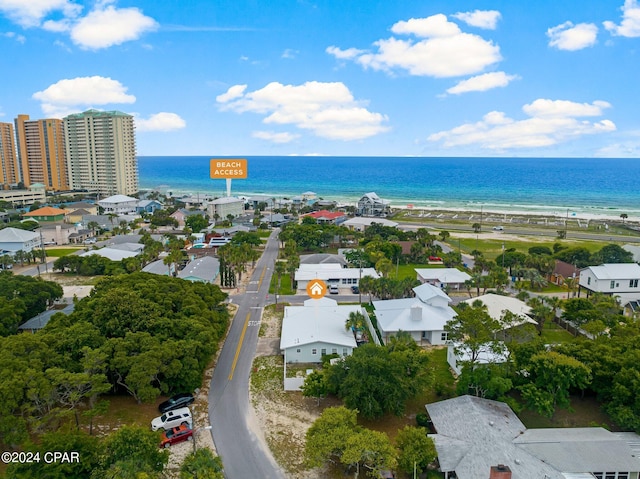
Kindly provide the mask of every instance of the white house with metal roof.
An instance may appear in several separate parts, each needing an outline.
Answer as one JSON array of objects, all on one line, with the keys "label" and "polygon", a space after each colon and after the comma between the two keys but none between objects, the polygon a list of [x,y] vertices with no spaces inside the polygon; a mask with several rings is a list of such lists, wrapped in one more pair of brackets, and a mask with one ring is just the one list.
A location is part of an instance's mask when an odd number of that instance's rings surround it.
[{"label": "white house with metal roof", "polygon": [[343,356],[351,355],[353,350],[357,345],[353,332],[346,329],[345,325],[350,313],[363,311],[360,305],[338,305],[336,301],[329,298],[309,299],[304,302],[304,306],[285,306],[281,334],[280,347],[285,363],[320,363],[323,355],[336,354]]},{"label": "white house with metal roof", "polygon": [[121,249],[109,247],[101,248],[100,249],[90,250],[83,253],[80,256],[84,257],[93,255],[97,255],[108,259],[114,261],[121,261],[126,258],[134,257],[140,254],[140,251],[133,251],[125,249]]},{"label": "white house with metal roof", "polygon": [[346,220],[341,224],[352,230],[359,231],[363,231],[374,223],[382,225],[382,226],[397,227],[398,223],[384,218],[374,217],[356,217]]},{"label": "white house with metal roof", "polygon": [[112,213],[119,214],[134,213],[139,200],[136,198],[121,194],[117,194],[98,201],[98,205],[102,207],[106,214]]},{"label": "white house with metal roof", "polygon": [[308,282],[314,279],[320,279],[324,281],[329,285],[335,284],[339,287],[347,287],[359,285],[359,280],[363,277],[369,276],[375,279],[381,277],[374,268],[344,268],[340,263],[322,263],[320,264],[301,264],[295,272],[294,278],[297,283],[298,290],[306,290]]},{"label": "white house with metal roof", "polygon": [[[470,306],[475,302],[479,301],[485,306],[490,317],[504,325],[506,329],[528,323],[534,325],[538,324],[531,316],[532,309],[527,304],[520,300],[513,297],[490,293],[462,301]],[[509,311],[515,315],[519,320],[506,324],[503,323],[503,318],[505,311]]]},{"label": "white house with metal roof", "polygon": [[440,288],[425,283],[412,289],[417,295],[413,298],[396,299],[390,300],[374,301],[375,314],[382,339],[385,344],[400,331],[409,332],[416,342],[426,342],[432,345],[445,345],[448,339],[444,326],[455,317],[456,313],[448,304],[452,301]]},{"label": "white house with metal roof", "polygon": [[25,252],[33,251],[33,249],[41,247],[41,238],[39,234],[34,232],[10,227],[0,230],[0,254],[13,254],[21,250]]},{"label": "white house with metal roof", "polygon": [[501,478],[529,479],[638,479],[640,460],[637,449],[640,438],[636,433],[614,433],[600,427],[570,428],[527,429],[506,403],[467,395],[425,405],[436,433],[429,435],[435,443],[440,472],[445,473],[445,478],[456,477],[460,479],[485,479],[489,477],[491,468],[501,464],[511,473]]},{"label": "white house with metal roof", "polygon": [[604,264],[597,266],[588,266],[580,271],[578,297],[585,291],[587,296],[594,292],[598,292],[609,295],[618,296],[622,303],[640,299],[640,266],[636,263],[615,263],[611,264]]},{"label": "white house with metal roof", "polygon": [[464,288],[465,282],[471,279],[470,275],[463,271],[461,271],[456,268],[415,268],[418,280],[422,283],[428,283],[441,288],[449,287],[448,288],[458,290]]}]

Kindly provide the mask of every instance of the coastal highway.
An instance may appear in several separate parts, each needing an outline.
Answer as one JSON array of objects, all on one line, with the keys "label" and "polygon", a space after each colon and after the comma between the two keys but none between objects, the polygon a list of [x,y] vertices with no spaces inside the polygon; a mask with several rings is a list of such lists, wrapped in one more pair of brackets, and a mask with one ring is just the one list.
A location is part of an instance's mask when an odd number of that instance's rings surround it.
[{"label": "coastal highway", "polygon": [[274,460],[266,444],[260,439],[261,431],[252,418],[253,411],[249,403],[249,377],[257,344],[259,327],[263,308],[266,302],[274,264],[278,254],[278,230],[274,230],[268,240],[264,253],[257,263],[244,294],[232,297],[232,301],[239,306],[216,365],[209,392],[209,418],[212,427],[211,431],[217,451],[223,462],[225,475],[229,479],[261,478],[266,479],[284,479],[284,474]]},{"label": "coastal highway", "polygon": [[[496,239],[500,239],[501,235],[539,236],[550,237],[557,240],[557,230],[562,229],[560,226],[555,229],[503,225],[504,231],[493,231],[491,225],[486,225],[479,233],[495,233]],[[576,239],[600,241],[607,241],[623,243],[640,243],[640,236],[631,236],[615,234],[610,234],[606,232],[595,233],[582,232],[570,229],[567,232],[567,239]],[[422,228],[441,230],[446,230],[452,233],[470,233],[475,234],[472,227],[459,224],[435,223],[417,223],[403,222],[398,225],[398,229],[407,230],[414,230]]]}]

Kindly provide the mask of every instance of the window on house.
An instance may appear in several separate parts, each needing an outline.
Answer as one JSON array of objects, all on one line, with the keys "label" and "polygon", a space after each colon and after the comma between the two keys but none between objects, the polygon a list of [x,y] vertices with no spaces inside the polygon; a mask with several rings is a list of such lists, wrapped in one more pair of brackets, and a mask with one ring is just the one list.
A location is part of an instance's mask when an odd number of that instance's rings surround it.
[{"label": "window on house", "polygon": [[442,332],[441,335],[441,341],[447,341],[448,339],[448,333],[446,332]]},{"label": "window on house", "polygon": [[332,348],[332,354],[337,354],[337,348]]},{"label": "window on house", "polygon": [[616,479],[616,472],[607,472],[605,475],[605,479]]},{"label": "window on house", "polygon": [[299,348],[295,350],[297,351],[295,352],[300,353],[301,351],[301,349]]},{"label": "window on house", "polygon": [[328,351],[324,348],[322,349],[321,350],[321,355],[323,355],[323,356],[327,354],[326,351]]},{"label": "window on house", "polygon": [[348,349],[347,348],[343,348],[343,356],[347,356],[348,352]]},{"label": "window on house", "polygon": [[592,473],[596,479],[603,479],[603,473],[601,472],[596,472]]},{"label": "window on house", "polygon": [[629,473],[627,472],[618,472],[618,479],[628,479],[629,477]]},{"label": "window on house", "polygon": [[615,288],[615,283],[616,285],[615,281],[611,281],[610,284],[610,288],[613,289]]},{"label": "window on house", "polygon": [[315,348],[313,349],[312,350],[312,355],[316,355],[317,353],[317,349]]},{"label": "window on house", "polygon": [[587,284],[590,285],[591,283],[591,277],[588,277],[587,280]]}]

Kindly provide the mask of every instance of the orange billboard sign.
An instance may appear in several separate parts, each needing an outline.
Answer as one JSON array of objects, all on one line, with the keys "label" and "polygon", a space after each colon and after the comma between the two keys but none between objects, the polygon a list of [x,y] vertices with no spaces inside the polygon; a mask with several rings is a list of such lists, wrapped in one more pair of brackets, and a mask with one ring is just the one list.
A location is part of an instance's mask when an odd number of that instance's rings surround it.
[{"label": "orange billboard sign", "polygon": [[213,179],[247,179],[247,159],[210,159],[210,177]]}]

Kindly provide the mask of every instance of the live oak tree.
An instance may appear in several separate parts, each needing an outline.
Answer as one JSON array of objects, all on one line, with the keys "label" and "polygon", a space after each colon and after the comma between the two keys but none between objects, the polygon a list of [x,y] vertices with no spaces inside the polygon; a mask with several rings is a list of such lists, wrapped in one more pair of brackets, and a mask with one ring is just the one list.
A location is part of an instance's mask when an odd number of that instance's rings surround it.
[{"label": "live oak tree", "polygon": [[323,465],[327,462],[355,467],[358,473],[361,467],[370,472],[378,472],[383,469],[393,469],[396,464],[396,452],[388,438],[385,434],[358,426],[357,421],[357,411],[342,406],[327,408],[308,430],[306,434],[306,443],[305,454],[308,466],[318,467]]},{"label": "live oak tree", "polygon": [[190,479],[194,478],[201,479],[224,479],[224,475],[223,471],[222,462],[218,456],[214,456],[210,449],[206,448],[201,448],[186,456],[180,468],[180,479]]},{"label": "live oak tree", "polygon": [[502,343],[497,339],[497,335],[502,329],[500,322],[492,318],[481,303],[474,302],[472,306],[458,308],[456,317],[444,326],[449,338],[453,342],[455,353],[467,358],[463,361],[472,365],[477,363],[481,355],[489,353],[497,354],[504,350]]},{"label": "live oak tree", "polygon": [[548,417],[553,417],[557,407],[567,408],[570,403],[570,392],[571,388],[585,389],[591,381],[591,369],[575,358],[553,351],[543,351],[532,356],[526,371],[530,382],[519,387],[527,406]]},{"label": "live oak tree", "polygon": [[415,471],[419,474],[427,470],[428,466],[435,461],[437,454],[433,440],[427,436],[427,430],[422,427],[405,426],[403,429],[399,430],[396,439],[396,445],[399,450],[398,461],[398,467],[407,474],[411,474]]},{"label": "live oak tree", "polygon": [[328,368],[325,373],[328,391],[343,399],[346,406],[357,410],[366,418],[371,419],[379,417],[389,412],[399,416],[404,413],[406,401],[424,390],[431,378],[431,371],[428,367],[428,357],[422,350],[410,350],[404,349],[391,351],[386,347],[366,344],[354,350],[352,355]]}]

